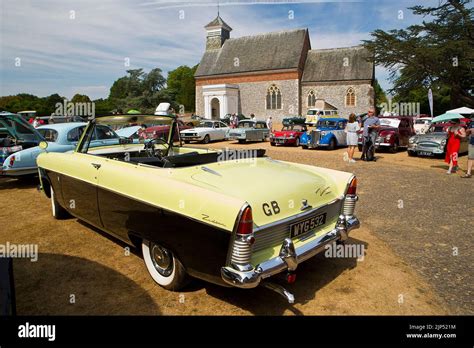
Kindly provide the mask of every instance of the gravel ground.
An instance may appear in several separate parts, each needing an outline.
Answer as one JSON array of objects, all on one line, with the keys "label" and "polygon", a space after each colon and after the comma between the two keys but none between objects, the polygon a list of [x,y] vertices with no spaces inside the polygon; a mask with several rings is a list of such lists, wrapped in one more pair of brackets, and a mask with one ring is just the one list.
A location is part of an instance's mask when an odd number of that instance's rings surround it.
[{"label": "gravel ground", "polygon": [[[268,155],[276,159],[292,161],[354,172],[358,176],[360,201],[356,210],[363,226],[351,234],[350,243],[364,245],[367,251],[364,260],[359,262],[353,259],[329,259],[319,256],[304,263],[298,269],[298,281],[287,288],[297,296],[295,305],[289,305],[280,297],[264,288],[245,290],[223,288],[197,280],[181,293],[168,292],[155,285],[147,273],[139,253],[126,253],[122,244],[76,219],[57,221],[51,218],[49,201],[35,190],[36,181],[22,182],[11,179],[0,179],[0,201],[4,202],[0,211],[0,243],[38,243],[40,252],[38,263],[16,259],[14,265],[19,314],[110,314],[219,315],[342,314],[408,314],[473,314],[472,291],[472,254],[473,234],[467,223],[472,222],[474,207],[468,205],[468,197],[473,195],[473,181],[461,180],[458,175],[446,176],[442,160],[433,159],[409,158],[406,153],[380,154],[376,163],[359,162],[350,165],[342,161],[343,149],[332,151],[319,151],[270,146],[268,142],[240,145],[233,142],[220,142],[202,146],[214,148],[232,147],[241,148],[266,148]],[[465,168],[466,158],[461,157],[461,167]]]}]

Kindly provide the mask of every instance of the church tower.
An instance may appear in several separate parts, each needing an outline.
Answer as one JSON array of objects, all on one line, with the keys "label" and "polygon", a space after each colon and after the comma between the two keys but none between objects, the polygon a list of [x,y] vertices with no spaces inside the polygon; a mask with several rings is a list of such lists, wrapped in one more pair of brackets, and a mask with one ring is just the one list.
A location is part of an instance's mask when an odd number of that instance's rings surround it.
[{"label": "church tower", "polygon": [[233,29],[223,21],[219,14],[216,18],[208,24],[205,27],[207,33],[206,42],[206,51],[211,50],[220,49],[226,40],[230,38],[230,33]]}]

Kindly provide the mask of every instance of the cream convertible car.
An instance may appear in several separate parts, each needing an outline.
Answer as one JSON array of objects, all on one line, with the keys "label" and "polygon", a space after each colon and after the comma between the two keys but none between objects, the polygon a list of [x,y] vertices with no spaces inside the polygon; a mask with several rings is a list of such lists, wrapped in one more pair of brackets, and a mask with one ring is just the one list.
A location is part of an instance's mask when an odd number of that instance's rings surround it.
[{"label": "cream convertible car", "polygon": [[[305,165],[274,160],[264,156],[260,150],[251,156],[246,152],[221,151],[182,147],[172,141],[174,133],[178,131],[175,118],[169,116],[121,115],[100,117],[90,121],[75,151],[70,153],[44,152],[37,158],[42,188],[51,201],[53,216],[57,218],[70,214],[134,246],[141,247],[146,266],[153,279],[165,289],[178,290],[185,285],[190,276],[226,286],[249,288],[263,285],[281,294],[290,302],[294,301],[293,295],[279,285],[269,282],[266,278],[282,272],[286,273],[288,282],[295,281],[294,273],[300,263],[323,251],[328,244],[347,239],[349,231],[360,226],[354,214],[357,181],[353,174]],[[100,146],[91,141],[95,128],[105,125],[115,130],[131,125],[140,124],[150,125],[171,124],[167,139],[158,138],[139,143],[120,137],[115,142]],[[241,184],[236,178],[252,178]]]}]

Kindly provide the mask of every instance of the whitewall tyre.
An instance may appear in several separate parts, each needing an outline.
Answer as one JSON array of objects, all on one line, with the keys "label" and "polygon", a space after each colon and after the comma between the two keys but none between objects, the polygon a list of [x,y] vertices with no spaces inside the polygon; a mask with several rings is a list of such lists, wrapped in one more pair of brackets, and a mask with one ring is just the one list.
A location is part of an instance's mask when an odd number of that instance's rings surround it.
[{"label": "whitewall tyre", "polygon": [[189,278],[182,264],[174,255],[171,251],[155,243],[143,240],[142,245],[142,250],[143,256],[147,269],[154,281],[162,287],[168,290],[177,291],[181,289],[189,283]]}]

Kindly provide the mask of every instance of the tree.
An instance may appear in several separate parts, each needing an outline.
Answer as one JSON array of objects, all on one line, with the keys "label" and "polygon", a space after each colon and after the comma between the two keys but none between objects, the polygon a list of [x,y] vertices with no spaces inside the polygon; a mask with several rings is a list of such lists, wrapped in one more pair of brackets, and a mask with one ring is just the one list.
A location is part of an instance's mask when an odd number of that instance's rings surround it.
[{"label": "tree", "polygon": [[474,96],[473,92],[474,80],[474,8],[465,8],[469,0],[449,0],[440,2],[440,6],[435,7],[414,6],[410,8],[415,15],[428,16],[434,17],[431,22],[423,21],[422,24],[409,26],[405,29],[385,31],[376,29],[372,34],[373,40],[364,40],[364,46],[374,54],[376,63],[390,69],[390,78],[394,84],[390,92],[400,95],[407,95],[414,89],[434,87],[449,88],[450,94],[450,106],[455,107],[464,104],[474,106]]},{"label": "tree", "polygon": [[187,66],[181,66],[174,70],[168,73],[167,86],[170,91],[170,93],[175,95],[175,99],[177,103],[183,105],[185,110],[194,111],[195,107],[195,83],[194,74],[197,68],[197,65],[191,68]]},{"label": "tree", "polygon": [[90,98],[87,95],[75,94],[71,100],[72,103],[87,103],[91,102]]},{"label": "tree", "polygon": [[380,105],[382,103],[387,103],[387,98],[385,92],[379,84],[377,79],[375,79],[374,84],[375,103],[376,106]]}]

